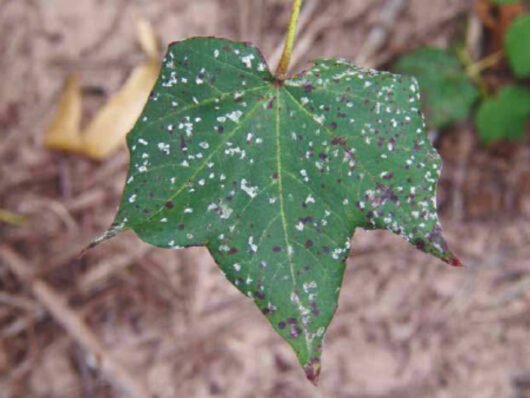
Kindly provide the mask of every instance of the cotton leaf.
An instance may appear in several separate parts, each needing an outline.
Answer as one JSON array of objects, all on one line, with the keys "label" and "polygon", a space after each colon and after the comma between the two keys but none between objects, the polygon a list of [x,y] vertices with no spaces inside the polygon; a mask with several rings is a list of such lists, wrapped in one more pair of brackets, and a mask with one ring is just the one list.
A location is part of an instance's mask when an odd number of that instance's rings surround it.
[{"label": "cotton leaf", "polygon": [[444,242],[436,210],[436,185],[440,175],[441,161],[428,139],[420,110],[419,87],[413,78],[360,68],[340,60],[320,60],[307,72],[284,81],[277,80],[271,73],[258,50],[251,45],[212,38],[195,38],[171,45],[163,63],[162,71],[143,113],[127,138],[131,157],[129,174],[115,223],[95,244],[128,229],[135,231],[141,239],[158,247],[173,249],[200,245],[208,248],[225,275],[240,291],[252,299],[274,328],[293,348],[309,379],[316,383],[319,376],[324,336],[335,312],[351,238],[356,228],[386,229],[404,238],[421,250],[454,265],[460,264]]}]

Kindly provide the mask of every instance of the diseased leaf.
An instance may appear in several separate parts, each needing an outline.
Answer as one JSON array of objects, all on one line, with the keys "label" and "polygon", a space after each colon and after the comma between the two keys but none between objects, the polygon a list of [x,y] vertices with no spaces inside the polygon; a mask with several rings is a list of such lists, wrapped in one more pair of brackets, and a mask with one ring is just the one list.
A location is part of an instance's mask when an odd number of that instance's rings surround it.
[{"label": "diseased leaf", "polygon": [[195,38],[171,45],[164,61],[161,75],[141,117],[127,138],[131,156],[129,174],[117,217],[112,228],[94,244],[131,228],[146,242],[167,249],[204,245],[208,248],[228,279],[242,292],[252,298],[274,328],[294,349],[309,378],[315,382],[319,376],[323,338],[335,311],[352,235],[357,227],[389,230],[405,238],[419,249],[454,265],[460,263],[447,249],[436,212],[436,186],[440,173],[440,158],[428,140],[420,110],[419,89],[413,78],[359,68],[340,60],[318,60],[310,71],[285,81],[279,81],[272,75],[258,50],[251,45],[212,38]]},{"label": "diseased leaf", "polygon": [[505,47],[509,62],[516,76],[521,77],[526,77],[530,76],[530,15],[526,14],[521,16],[515,20],[506,33],[505,40]]},{"label": "diseased leaf", "polygon": [[420,85],[424,106],[429,122],[433,127],[442,128],[466,118],[478,96],[477,90],[471,82],[457,57],[446,50],[434,48],[423,48],[399,58],[394,68],[397,72],[416,77]]},{"label": "diseased leaf", "polygon": [[530,116],[530,90],[521,87],[513,86],[505,86],[496,97],[483,101],[477,114],[477,126],[480,138],[484,143],[488,144],[503,140],[515,141],[520,139],[524,136],[526,124]]}]

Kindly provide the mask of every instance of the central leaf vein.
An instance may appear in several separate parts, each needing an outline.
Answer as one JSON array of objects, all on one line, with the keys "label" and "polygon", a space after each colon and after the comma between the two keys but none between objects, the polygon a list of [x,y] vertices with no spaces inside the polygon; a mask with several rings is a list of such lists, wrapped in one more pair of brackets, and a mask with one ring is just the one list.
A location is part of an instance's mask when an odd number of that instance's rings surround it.
[{"label": "central leaf vein", "polygon": [[[296,290],[296,280],[295,267],[292,256],[293,254],[293,250],[290,241],[288,229],[287,218],[285,208],[285,198],[283,182],[282,150],[281,141],[281,128],[280,113],[281,109],[280,104],[281,98],[280,89],[277,89],[276,102],[276,155],[277,159],[278,181],[279,200],[280,208],[280,213],[286,248],[287,256],[292,282],[292,297],[297,297]],[[303,320],[304,314],[300,307],[299,302],[295,303],[302,318],[301,321],[303,331],[308,352],[311,352],[311,338],[307,326]]]}]

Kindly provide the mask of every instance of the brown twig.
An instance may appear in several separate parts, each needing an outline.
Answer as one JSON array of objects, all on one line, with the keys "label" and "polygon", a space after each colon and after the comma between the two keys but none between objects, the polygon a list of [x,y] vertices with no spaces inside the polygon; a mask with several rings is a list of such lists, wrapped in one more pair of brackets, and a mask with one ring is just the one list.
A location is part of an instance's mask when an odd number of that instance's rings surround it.
[{"label": "brown twig", "polygon": [[9,324],[5,327],[0,330],[0,340],[14,337],[22,333],[32,326],[46,318],[46,312],[42,308],[38,308],[38,309],[19,318]]},{"label": "brown twig", "polygon": [[79,57],[80,60],[83,60],[89,57],[101,49],[112,37],[120,28],[120,23],[124,20],[123,16],[128,5],[130,1],[126,0],[121,0],[117,6],[112,21],[108,24],[106,28],[100,36],[91,44],[87,47],[81,50]]},{"label": "brown twig", "polygon": [[138,398],[147,398],[151,396],[146,387],[138,378],[133,376],[117,361],[113,357],[94,334],[87,325],[68,305],[64,298],[46,283],[42,280],[34,277],[30,268],[23,258],[7,246],[0,246],[0,257],[15,276],[22,282],[28,285],[35,297],[51,315],[67,332],[92,358],[96,367],[107,380],[111,384],[131,397]]},{"label": "brown twig", "polygon": [[252,2],[249,0],[238,0],[239,14],[239,35],[242,40],[249,40],[250,21],[251,21]]},{"label": "brown twig", "polygon": [[79,283],[79,289],[83,292],[88,292],[98,288],[98,286],[104,286],[105,282],[115,274],[123,270],[132,265],[135,261],[140,259],[153,249],[146,245],[140,245],[135,249],[133,249],[124,254],[120,254],[101,262],[98,265],[82,276]]},{"label": "brown twig", "polygon": [[382,51],[380,55],[375,56],[364,66],[374,67],[378,67],[387,63],[399,55],[410,51],[433,40],[440,28],[444,26],[449,22],[467,12],[469,8],[466,2],[462,2],[453,7],[452,7],[445,13],[438,16],[436,25],[429,25],[424,28],[415,30],[411,38],[406,44],[406,45],[390,48],[386,51]]},{"label": "brown twig", "polygon": [[390,34],[390,28],[405,7],[408,1],[406,0],[387,0],[383,6],[380,15],[379,21],[369,32],[363,45],[360,50],[359,50],[355,60],[357,64],[365,66],[371,66],[373,57],[385,44]]}]

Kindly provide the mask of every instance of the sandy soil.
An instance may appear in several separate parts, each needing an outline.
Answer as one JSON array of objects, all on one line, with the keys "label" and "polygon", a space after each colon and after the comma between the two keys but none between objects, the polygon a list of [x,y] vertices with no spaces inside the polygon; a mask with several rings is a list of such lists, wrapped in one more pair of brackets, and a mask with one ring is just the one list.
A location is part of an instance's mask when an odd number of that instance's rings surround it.
[{"label": "sandy soil", "polygon": [[[256,42],[269,60],[277,59],[288,11],[286,0],[154,0],[5,0],[0,5],[0,207],[28,216],[25,226],[0,225],[0,398],[132,397],[130,390],[110,374],[101,359],[88,354],[72,331],[66,332],[35,292],[35,281],[43,282],[67,302],[76,318],[84,321],[105,352],[150,397],[398,398],[403,397],[464,398],[530,398],[530,143],[485,150],[476,141],[471,124],[464,124],[438,138],[437,145],[446,163],[440,190],[440,204],[448,239],[468,267],[454,270],[420,253],[390,233],[358,231],[355,237],[338,313],[327,335],[320,388],[309,385],[288,346],[277,337],[259,312],[225,280],[204,248],[173,252],[151,248],[127,233],[79,258],[80,250],[111,223],[124,181],[128,157],[125,150],[101,164],[45,149],[41,141],[65,77],[73,70],[80,71],[86,99],[87,118],[116,90],[143,55],[135,40],[135,17],[149,18],[164,44],[194,35],[216,35]],[[339,0],[316,2],[302,33],[295,66],[302,69],[314,56],[340,56],[383,67],[397,54],[423,44],[446,45],[464,26],[470,15],[471,1],[407,0],[391,24],[380,24],[388,1]],[[379,47],[366,47],[367,36],[381,25],[385,36]],[[24,283],[12,272],[15,262],[32,272]]]}]

